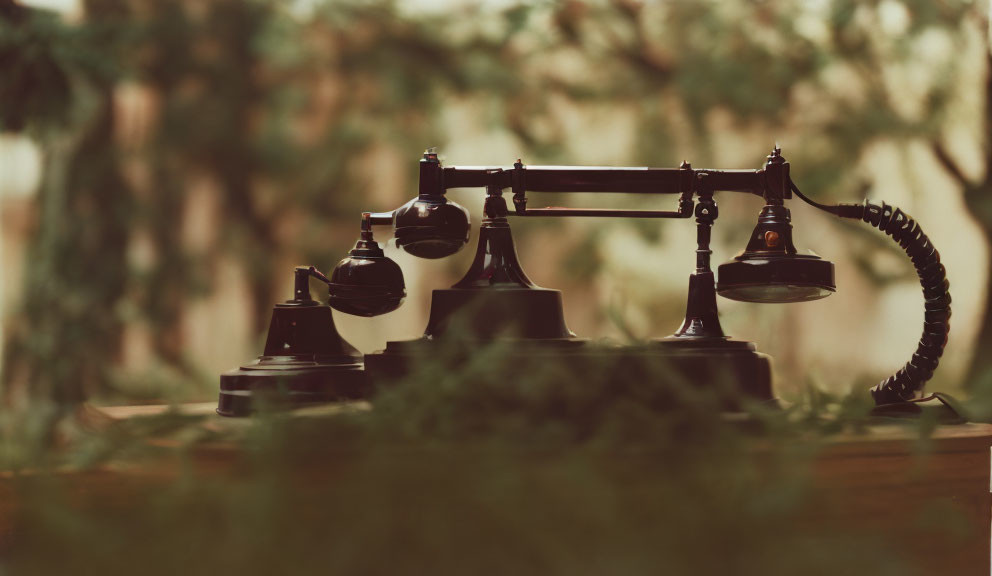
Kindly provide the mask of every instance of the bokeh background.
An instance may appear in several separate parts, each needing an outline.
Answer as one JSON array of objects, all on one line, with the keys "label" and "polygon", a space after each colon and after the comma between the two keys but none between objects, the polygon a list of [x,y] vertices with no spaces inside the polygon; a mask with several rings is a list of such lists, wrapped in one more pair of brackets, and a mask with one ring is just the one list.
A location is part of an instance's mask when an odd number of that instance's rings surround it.
[{"label": "bokeh background", "polygon": [[[685,158],[698,168],[757,168],[777,142],[792,165],[793,178],[806,193],[823,202],[887,201],[915,216],[939,249],[949,272],[955,310],[949,345],[932,388],[953,391],[981,385],[990,373],[989,232],[992,228],[992,87],[988,2],[958,0],[642,2],[627,0],[576,2],[190,0],[0,0],[0,366],[6,407],[22,406],[37,394],[72,403],[87,398],[106,403],[209,400],[216,395],[217,375],[260,354],[272,304],[290,297],[292,266],[311,263],[328,272],[356,240],[361,210],[390,211],[415,194],[417,161],[424,147],[437,146],[448,164],[509,165],[519,156],[527,163],[676,166]],[[813,389],[838,394],[870,386],[902,365],[914,351],[922,323],[922,296],[911,265],[895,244],[870,227],[838,221],[793,201],[797,244],[836,263],[838,293],[820,302],[773,306],[720,301],[724,330],[774,356],[780,395],[796,400]],[[625,340],[665,336],[679,327],[693,260],[695,227],[684,221],[548,220],[512,221],[522,264],[538,284],[563,290],[568,324],[579,336]],[[410,297],[399,311],[371,320],[335,314],[341,334],[365,353],[420,334],[426,322],[430,291],[457,281],[475,250],[470,248],[444,261],[422,261],[385,247],[404,269]],[[735,256],[754,224],[760,201],[724,194],[715,228],[715,264]],[[639,199],[612,197],[549,200],[577,205],[670,208],[673,198]],[[477,228],[483,196],[478,190],[460,190],[449,196],[472,211]]]}]

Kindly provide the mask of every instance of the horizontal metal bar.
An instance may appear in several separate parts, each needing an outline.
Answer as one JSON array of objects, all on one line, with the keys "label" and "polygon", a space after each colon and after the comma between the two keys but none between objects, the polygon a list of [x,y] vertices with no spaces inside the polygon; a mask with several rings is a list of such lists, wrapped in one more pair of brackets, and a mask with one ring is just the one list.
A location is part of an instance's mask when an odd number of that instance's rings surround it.
[{"label": "horizontal metal bar", "polygon": [[[559,166],[528,166],[521,170],[525,183],[525,191],[540,192],[652,193],[657,194],[678,194],[681,169],[673,169],[637,167],[581,167]],[[444,171],[444,189],[495,186],[505,189],[512,187],[513,167],[479,167],[445,166]]]},{"label": "horizontal metal bar", "polygon": [[370,213],[370,223],[373,225],[385,226],[394,224],[393,223],[394,212],[386,212],[384,213]]},{"label": "horizontal metal bar", "polygon": [[681,170],[675,169],[635,168],[586,168],[580,169],[564,167],[526,167],[523,172],[526,192],[570,192],[676,194],[681,192],[679,187]]},{"label": "horizontal metal bar", "polygon": [[639,210],[619,209],[578,209],[555,207],[547,207],[535,209],[528,208],[523,212],[518,211],[508,213],[512,216],[559,217],[589,217],[612,218],[689,218],[693,212]]},{"label": "horizontal metal bar", "polygon": [[[491,186],[506,190],[514,185],[514,176],[518,177],[525,191],[539,193],[622,193],[645,194],[678,194],[686,191],[687,185],[693,189],[705,189],[712,192],[733,191],[762,194],[764,187],[763,173],[759,170],[700,170],[669,168],[623,167],[545,166],[526,166],[519,169],[511,167],[445,166],[443,170],[443,189],[464,188],[485,188]],[[688,176],[688,184],[684,179]]]},{"label": "horizontal metal bar", "polygon": [[497,184],[502,189],[509,188],[511,184],[510,175],[513,168],[501,168],[445,166],[443,170],[444,189],[463,188],[484,188],[492,184]]},{"label": "horizontal metal bar", "polygon": [[[728,191],[747,192],[762,195],[764,188],[764,172],[755,170],[706,170],[696,170],[697,180],[697,189],[702,187],[712,192]],[[706,182],[700,185],[698,182]]]}]

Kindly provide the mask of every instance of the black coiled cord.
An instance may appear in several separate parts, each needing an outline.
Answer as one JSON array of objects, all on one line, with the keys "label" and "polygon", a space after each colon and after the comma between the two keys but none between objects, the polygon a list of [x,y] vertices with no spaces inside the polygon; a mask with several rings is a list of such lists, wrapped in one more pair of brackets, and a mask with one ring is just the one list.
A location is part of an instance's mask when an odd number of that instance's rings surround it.
[{"label": "black coiled cord", "polygon": [[917,222],[898,208],[883,203],[879,205],[865,201],[864,205],[848,204],[830,206],[817,203],[803,195],[790,180],[791,191],[809,204],[843,218],[859,219],[883,231],[902,247],[913,263],[922,285],[925,302],[925,317],[923,333],[912,359],[899,370],[870,390],[876,405],[891,404],[913,400],[932,376],[947,343],[951,313],[951,299],[945,267],[941,264],[938,252]]}]

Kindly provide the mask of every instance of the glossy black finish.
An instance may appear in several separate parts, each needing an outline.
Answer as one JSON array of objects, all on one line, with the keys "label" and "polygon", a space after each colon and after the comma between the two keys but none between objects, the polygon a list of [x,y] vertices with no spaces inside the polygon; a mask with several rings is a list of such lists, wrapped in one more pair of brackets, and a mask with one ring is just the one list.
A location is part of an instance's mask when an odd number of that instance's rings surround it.
[{"label": "glossy black finish", "polygon": [[745,251],[731,262],[721,265],[718,269],[719,282],[716,289],[720,295],[729,299],[759,303],[778,303],[801,302],[824,298],[836,290],[833,264],[814,255],[798,255],[792,239],[791,217],[788,209],[781,205],[769,204],[763,208]]},{"label": "glossy black finish", "polygon": [[710,192],[704,190],[700,195],[699,202],[695,209],[697,229],[696,269],[690,276],[686,313],[683,323],[672,337],[684,339],[712,339],[721,340],[726,338],[719,321],[716,298],[714,276],[710,267],[710,259],[712,252],[710,248],[711,228],[718,215],[718,208]]},{"label": "glossy black finish", "polygon": [[415,256],[427,259],[437,259],[447,257],[459,251],[468,243],[470,231],[470,218],[466,209],[442,196],[438,197],[417,197],[395,211],[395,236],[397,246]]},{"label": "glossy black finish", "polygon": [[[767,204],[781,205],[784,200],[792,198],[790,170],[790,165],[782,155],[780,149],[777,145],[767,157],[765,166],[759,171],[762,179],[761,194]],[[719,188],[711,188],[715,191]]]},{"label": "glossy black finish", "polygon": [[507,217],[507,205],[499,190],[494,188],[489,191],[484,208],[485,217],[481,225],[475,258],[463,278],[448,290],[435,290],[432,295],[431,312],[425,336],[435,338],[445,335],[453,323],[460,327],[456,332],[464,336],[486,339],[510,337],[528,339],[565,339],[574,337],[565,324],[560,291],[540,288],[530,280],[520,266]]},{"label": "glossy black finish", "polygon": [[396,263],[385,255],[382,249],[373,238],[371,228],[371,214],[365,213],[363,221],[363,228],[361,238],[348,256],[340,261],[333,271],[329,280],[329,306],[342,312],[358,316],[371,317],[387,313],[397,309],[406,297],[405,285],[402,271]]},{"label": "glossy black finish", "polygon": [[773,392],[773,381],[770,356],[756,351],[755,343],[738,340],[718,338],[689,338],[674,336],[653,341],[645,351],[656,356],[656,361],[665,363],[668,367],[668,377],[680,381],[683,385],[711,387],[723,391],[728,399],[726,409],[739,411],[742,399],[778,405]]},{"label": "glossy black finish", "polygon": [[482,340],[503,339],[507,338],[536,340],[545,339],[570,339],[575,337],[565,323],[561,291],[539,288],[505,288],[434,290],[432,294],[430,317],[425,333],[427,338],[442,338],[452,334],[456,337]]},{"label": "glossy black finish", "polygon": [[263,355],[254,361],[220,376],[220,391],[217,412],[225,416],[246,416],[256,410],[261,402],[273,407],[351,399],[368,398],[372,390],[364,372],[361,354],[340,336],[336,330],[330,308],[319,304],[310,297],[308,282],[313,269],[297,268],[295,274],[294,298],[274,307]]},{"label": "glossy black finish", "polygon": [[586,357],[578,352],[586,343],[567,328],[564,317],[561,291],[539,288],[528,277],[520,265],[507,219],[507,206],[499,188],[490,188],[486,200],[475,258],[463,278],[450,289],[433,291],[428,324],[423,337],[415,340],[388,342],[385,349],[366,356],[367,369],[377,385],[404,379],[419,362],[451,358],[453,345],[469,343],[470,347],[498,341],[507,348],[511,365],[494,366],[493,370],[510,378],[522,376],[542,362],[549,361],[570,363]]},{"label": "glossy black finish", "polygon": [[726,389],[726,410],[737,410],[741,408],[741,397],[754,401],[773,403],[771,363],[768,356],[757,352],[753,343],[731,339],[725,335],[719,320],[714,275],[710,267],[711,253],[710,244],[712,226],[720,212],[709,188],[708,175],[699,175],[697,186],[699,200],[695,207],[697,231],[696,268],[690,276],[686,313],[682,325],[672,336],[654,341],[645,352],[654,356],[654,362],[665,364],[667,377],[700,386],[709,386]]},{"label": "glossy black finish", "polygon": [[655,195],[660,194],[680,194],[694,191],[692,184],[700,174],[705,174],[711,179],[711,191],[740,192],[763,196],[765,189],[765,169],[753,170],[724,170],[702,169],[686,171],[680,168],[549,166],[527,166],[519,161],[512,166],[471,167],[467,166],[442,166],[437,164],[436,173],[421,171],[421,193],[442,194],[444,190],[460,188],[479,188],[496,187],[502,190],[512,189],[514,195],[525,192],[544,193],[614,193]]},{"label": "glossy black finish", "polygon": [[[710,380],[719,376],[729,376],[750,399],[772,400],[769,357],[757,353],[752,343],[730,340],[723,332],[717,312],[715,278],[710,266],[710,234],[718,212],[713,196],[714,191],[744,192],[764,196],[769,204],[779,204],[791,195],[787,183],[789,167],[776,148],[762,170],[695,170],[686,162],[677,169],[554,167],[526,167],[518,160],[512,168],[442,167],[435,154],[429,150],[420,163],[420,197],[396,212],[397,240],[404,245],[411,239],[453,236],[433,220],[447,188],[486,187],[487,198],[476,256],[464,277],[449,290],[434,290],[425,338],[413,342],[391,342],[384,351],[367,356],[371,371],[395,372],[416,357],[431,358],[435,344],[455,333],[460,339],[489,340],[496,338],[519,345],[521,358],[530,357],[532,344],[543,350],[547,347],[579,342],[565,325],[560,292],[536,287],[520,267],[507,220],[507,215],[657,218],[686,218],[695,214],[697,225],[697,266],[690,278],[686,318],[676,334],[644,348],[610,352],[635,362],[667,365],[666,377]],[[526,192],[609,192],[681,195],[676,211],[552,208],[528,209]],[[514,212],[510,213],[501,192],[508,188],[513,190]],[[585,347],[569,348],[569,352],[583,356]]]},{"label": "glossy black finish", "polygon": [[812,255],[799,255],[785,258],[767,258],[759,256],[738,260],[721,265],[718,270],[720,280],[717,288],[719,295],[729,299],[755,303],[783,303],[804,302],[825,298],[835,291],[833,264]]},{"label": "glossy black finish", "polygon": [[772,256],[783,256],[794,255],[798,253],[794,245],[792,234],[791,215],[789,209],[782,205],[775,205],[769,204],[764,206],[759,214],[757,223],[749,239],[744,254],[760,254]]},{"label": "glossy black finish", "polygon": [[577,209],[558,207],[532,208],[513,214],[517,216],[538,217],[584,217],[615,218],[664,219],[690,218],[691,213],[691,202],[687,211],[638,210],[634,209],[615,209],[581,208]]},{"label": "glossy black finish", "polygon": [[[870,390],[876,407],[872,414],[890,416],[896,413],[920,415],[923,411],[916,405],[927,381],[933,376],[948,340],[951,314],[951,298],[945,267],[940,261],[940,254],[916,220],[898,208],[884,203],[876,204],[866,200],[862,205],[854,204],[825,205],[810,199],[790,180],[789,185],[795,195],[810,205],[839,217],[860,220],[884,232],[906,252],[918,274],[924,297],[924,328],[915,353],[903,367]],[[937,398],[947,403],[941,394],[932,394]]]},{"label": "glossy black finish", "polygon": [[673,337],[680,338],[709,339],[726,339],[725,335],[720,324],[716,300],[714,273],[710,272],[697,272],[690,275],[685,318]]},{"label": "glossy black finish", "polygon": [[468,211],[445,197],[443,191],[440,163],[436,154],[428,150],[421,161],[420,195],[401,207],[394,212],[394,235],[398,246],[405,251],[420,258],[437,259],[449,256],[461,250],[468,243],[470,231],[470,217]]},{"label": "glossy black finish", "polygon": [[[680,390],[690,386],[709,388],[725,410],[738,411],[747,403],[766,403],[774,405],[770,360],[768,356],[755,351],[753,344],[730,340],[716,343],[696,340],[661,341],[647,345],[605,346],[579,339],[503,339],[498,347],[487,350],[494,359],[488,376],[512,387],[520,383],[566,387],[583,386],[609,394],[608,401],[629,393],[640,402],[649,402],[661,412],[679,409]],[[390,342],[385,350],[366,355],[366,369],[377,387],[385,388],[403,381],[426,362],[441,363],[447,370],[458,371],[477,349],[478,343],[465,340],[454,342],[425,338],[411,341]],[[508,398],[507,410],[512,410],[512,400]]]},{"label": "glossy black finish", "polygon": [[[643,382],[648,369],[662,368],[661,380],[732,390],[752,400],[773,401],[770,362],[753,344],[727,338],[720,325],[715,295],[750,302],[801,302],[825,297],[835,290],[833,264],[814,255],[800,255],[793,244],[791,218],[783,203],[794,195],[836,216],[861,219],[886,232],[905,249],[919,272],[926,302],[926,322],[917,352],[905,367],[873,390],[876,403],[900,402],[913,397],[933,373],[947,339],[951,300],[944,270],[938,254],[913,218],[883,204],[824,206],[804,197],[790,178],[790,166],[777,146],[759,170],[695,170],[686,162],[679,169],[527,166],[519,160],[511,167],[442,166],[436,153],[428,151],[420,162],[419,196],[394,212],[364,216],[362,239],[328,279],[313,269],[298,273],[296,301],[277,307],[272,329],[282,335],[287,321],[294,327],[321,317],[330,318],[330,310],[302,296],[310,275],[328,282],[331,306],[347,313],[371,317],[396,309],[405,295],[402,273],[371,238],[372,225],[394,224],[397,244],[409,253],[424,258],[443,258],[457,251],[469,241],[469,213],[444,197],[447,189],[486,187],[487,199],[476,256],[464,277],[450,289],[434,291],[425,338],[404,342],[390,342],[385,350],[365,357],[377,379],[404,375],[411,362],[445,356],[440,347],[466,341],[468,354],[482,341],[498,339],[511,347],[507,366],[516,378],[551,363],[567,366],[567,381],[581,381],[586,360],[617,362],[618,372],[609,377],[623,385],[617,374],[632,375],[631,381]],[[604,350],[574,337],[565,324],[560,291],[537,288],[520,267],[506,216],[686,218],[695,214],[697,226],[696,268],[690,277],[685,319],[675,334],[647,345]],[[761,196],[766,202],[744,252],[719,268],[719,284],[710,267],[710,233],[717,214],[715,192],[740,192]],[[528,208],[527,192],[587,193],[680,194],[677,211],[558,208]],[[295,371],[296,355],[270,355],[237,372],[262,371],[272,365]],[[320,357],[347,366],[352,354],[331,355],[321,352]],[[291,348],[310,349],[269,334],[271,339]],[[513,213],[501,195],[507,188],[513,192]],[[287,310],[325,310],[292,318]],[[222,403],[224,386],[245,374],[222,376]],[[312,332],[303,339],[338,338]],[[288,379],[299,390],[306,377]],[[727,407],[734,410],[736,400],[729,394]]]},{"label": "glossy black finish", "polygon": [[483,288],[495,287],[500,288],[534,288],[535,286],[522,269],[517,255],[509,224],[506,217],[507,213],[506,202],[498,191],[487,196],[484,207],[484,218],[481,224],[475,257],[465,275],[452,287],[458,289]]},{"label": "glossy black finish", "polygon": [[[663,218],[688,218],[692,216],[694,183],[697,175],[685,161],[678,170],[664,169],[594,168],[588,169],[544,167],[526,168],[519,159],[514,165],[511,181],[514,197],[515,214],[519,216],[546,217]],[[541,192],[585,191],[592,192],[619,191],[629,193],[659,193],[675,189],[681,195],[676,211],[613,209],[579,209],[556,207],[528,208],[527,190]]]},{"label": "glossy black finish", "polygon": [[[951,298],[945,267],[940,261],[940,254],[915,219],[898,208],[884,203],[877,204],[866,201],[860,215],[860,219],[884,232],[904,250],[916,269],[920,282],[924,299],[924,320],[923,333],[911,358],[902,368],[873,388],[871,394],[877,406],[903,403],[917,398],[936,369],[948,340],[951,314]],[[849,205],[838,207],[846,217],[859,218],[856,212]]]}]

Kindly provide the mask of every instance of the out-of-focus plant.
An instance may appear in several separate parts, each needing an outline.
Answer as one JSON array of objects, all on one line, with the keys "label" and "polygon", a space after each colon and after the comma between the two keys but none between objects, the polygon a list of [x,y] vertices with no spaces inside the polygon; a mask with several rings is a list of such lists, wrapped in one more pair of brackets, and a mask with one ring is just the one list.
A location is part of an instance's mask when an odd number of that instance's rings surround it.
[{"label": "out-of-focus plant", "polygon": [[[754,407],[747,419],[726,418],[719,409],[725,391],[680,385],[662,364],[637,375],[631,364],[588,360],[580,366],[543,362],[539,353],[523,369],[513,348],[469,346],[456,339],[436,350],[439,361],[416,367],[412,377],[380,391],[372,410],[331,408],[290,415],[263,410],[251,419],[206,419],[174,413],[125,421],[76,442],[55,465],[74,464],[75,475],[25,474],[11,483],[20,503],[14,524],[19,536],[9,564],[19,573],[54,573],[79,565],[101,573],[123,571],[144,563],[149,573],[270,573],[274,571],[391,574],[400,569],[440,573],[487,572],[723,574],[915,574],[901,547],[919,537],[955,539],[956,517],[902,526],[892,533],[850,523],[846,492],[832,480],[818,485],[809,467],[833,432],[856,429],[863,405],[832,421],[798,408],[778,411]],[[91,485],[90,499],[73,499],[74,486]],[[35,463],[24,457],[13,468],[26,468]]]},{"label": "out-of-focus plant", "polygon": [[[568,130],[559,105],[623,105],[635,110],[639,142],[634,160],[652,164],[673,155],[672,136],[689,132],[704,162],[715,139],[712,115],[728,113],[734,130],[792,131],[804,138],[802,157],[792,157],[810,193],[862,186],[857,175],[840,178],[837,167],[854,165],[872,141],[894,134],[907,140],[936,137],[957,68],[951,60],[935,81],[920,87],[923,106],[905,114],[884,78],[885,67],[912,59],[912,43],[929,32],[953,34],[978,13],[970,3],[832,1],[814,18],[825,27],[812,35],[795,16],[807,10],[801,2],[637,3],[626,1],[522,4],[499,10],[473,6],[442,14],[408,14],[389,1],[325,2],[301,14],[274,0],[165,3],[148,0],[87,1],[85,20],[73,24],[0,0],[0,119],[5,130],[29,130],[49,151],[24,292],[26,304],[3,353],[8,399],[22,382],[58,401],[37,404],[25,419],[0,412],[2,467],[27,471],[48,465],[151,464],[144,457],[176,454],[147,444],[148,436],[223,441],[246,460],[235,477],[195,475],[196,451],[190,452],[186,473],[138,488],[124,506],[75,507],[58,476],[22,476],[15,483],[23,514],[14,567],[43,574],[73,569],[264,573],[296,571],[394,573],[398,563],[447,571],[545,572],[798,573],[911,574],[894,543],[829,518],[830,502],[810,496],[806,465],[821,445],[804,435],[849,426],[846,419],[820,421],[820,410],[864,411],[857,397],[840,404],[818,395],[798,410],[753,416],[768,458],[756,459],[745,428],[722,417],[712,392],[641,377],[612,382],[609,375],[573,387],[556,373],[509,379],[491,367],[503,364],[500,350],[447,350],[462,371],[433,366],[376,399],[373,411],[322,419],[265,415],[227,430],[176,414],[118,425],[61,454],[47,450],[57,436],[47,425],[89,393],[112,392],[124,314],[135,314],[151,327],[156,355],[192,379],[196,370],[183,356],[178,315],[184,304],[210,288],[211,268],[220,257],[236,257],[248,271],[255,330],[263,330],[273,300],[276,254],[297,251],[313,262],[332,262],[346,246],[325,229],[340,211],[352,211],[369,183],[352,162],[377,145],[412,151],[444,139],[437,120],[445,102],[470,99],[494,126],[506,128],[536,160],[560,160],[567,151]],[[201,253],[186,250],[177,230],[195,179],[215,182],[221,198],[218,240]],[[115,137],[114,90],[126,81],[153,92],[160,107],[148,137],[125,151]],[[136,233],[148,235],[155,266],[135,270],[124,249]],[[898,34],[874,34],[883,10],[905,10],[908,27]],[[593,275],[597,262],[565,258],[575,275]],[[136,164],[149,174],[138,183],[122,176]],[[839,70],[849,91],[828,85]],[[821,514],[819,523],[800,523],[810,509]]]},{"label": "out-of-focus plant", "polygon": [[[696,148],[696,163],[709,161],[718,133],[729,129],[772,139],[784,131],[804,141],[790,156],[806,191],[849,200],[869,187],[855,168],[869,146],[882,140],[932,143],[937,158],[956,176],[961,173],[939,142],[956,78],[965,73],[955,55],[986,17],[978,5],[966,2],[932,3],[912,0],[865,3],[841,0],[811,6],[801,2],[639,3],[633,1],[526,3],[500,8],[469,4],[447,12],[414,13],[390,1],[318,3],[303,11],[272,0],[215,0],[194,5],[128,0],[86,2],[84,20],[70,25],[6,0],[0,13],[0,55],[7,71],[0,80],[5,129],[48,130],[45,143],[64,142],[61,154],[49,153],[22,313],[5,350],[4,379],[58,392],[66,400],[112,390],[123,319],[147,323],[156,356],[187,381],[198,375],[183,353],[180,311],[209,289],[219,259],[236,258],[247,272],[254,332],[264,331],[279,271],[274,264],[282,253],[300,253],[313,262],[334,262],[349,241],[328,232],[327,223],[355,207],[371,182],[356,161],[376,146],[407,151],[443,141],[439,120],[447,102],[469,100],[486,120],[514,135],[533,161],[560,161],[568,150],[567,109],[608,105],[633,110],[638,141],[630,161],[654,164],[673,155],[675,139]],[[150,133],[125,155],[128,167],[143,166],[145,179],[122,178],[124,157],[114,137],[113,90],[125,80],[153,92],[158,107]],[[220,193],[217,239],[204,250],[190,251],[182,243],[178,228],[195,182],[211,181]],[[938,35],[951,44],[908,94],[896,90],[891,71],[913,64],[924,42]],[[138,232],[148,237],[155,264],[137,269],[123,251]],[[981,208],[987,182],[969,188],[970,205],[986,230],[992,227]],[[589,276],[599,264],[574,256],[569,268]]]},{"label": "out-of-focus plant", "polygon": [[[915,0],[875,2],[836,0],[814,5],[799,2],[651,3],[617,0],[610,2],[561,2],[551,12],[560,41],[554,45],[556,53],[582,59],[589,73],[576,81],[557,81],[560,73],[552,67],[545,80],[553,87],[567,86],[569,95],[607,101],[637,110],[638,161],[656,166],[659,158],[672,157],[674,143],[695,148],[694,161],[709,162],[715,143],[729,131],[774,141],[785,133],[797,145],[788,146],[796,178],[808,193],[849,201],[869,195],[872,185],[863,161],[870,147],[887,142],[905,150],[921,144],[929,147],[955,178],[967,183],[969,208],[984,231],[992,228],[981,198],[992,194],[989,182],[969,183],[941,142],[961,79],[977,72],[964,64],[959,55],[968,51],[970,39],[982,35],[987,46],[987,8],[972,2],[929,3]],[[857,236],[849,255],[877,285],[915,281],[908,266],[901,275],[873,274],[871,256],[879,251],[898,252],[898,247],[875,238],[872,231],[848,225],[843,234]],[[990,369],[986,355],[975,354],[970,380]],[[981,344],[992,330],[992,316],[983,317]],[[992,103],[992,93],[987,88],[980,98]],[[980,121],[989,126],[988,112]]]},{"label": "out-of-focus plant", "polygon": [[[46,146],[45,175],[37,205],[35,232],[28,250],[23,314],[17,319],[4,352],[4,379],[20,378],[65,406],[78,402],[105,382],[107,369],[119,355],[123,322],[114,312],[129,280],[124,264],[133,200],[117,166],[119,150],[114,139],[113,90],[120,78],[124,30],[106,21],[83,28],[69,27],[50,15],[7,2],[0,5],[0,57],[4,72],[0,87],[0,125],[5,130],[29,130]],[[114,14],[121,6],[114,2],[94,2],[91,8],[98,15],[102,9]]]},{"label": "out-of-focus plant", "polygon": [[[20,382],[71,403],[113,388],[115,363],[119,359],[121,318],[149,324],[156,356],[189,380],[198,374],[184,356],[180,322],[183,306],[209,289],[214,265],[221,254],[240,260],[248,272],[254,333],[264,330],[275,295],[275,260],[285,251],[297,251],[316,261],[332,262],[345,247],[326,231],[328,221],[360,199],[367,182],[353,164],[375,144],[414,149],[439,138],[434,126],[442,92],[451,96],[494,81],[488,76],[473,78],[466,72],[498,53],[499,39],[474,39],[457,44],[436,33],[435,27],[452,25],[450,17],[419,21],[403,18],[391,3],[333,3],[300,20],[278,2],[220,0],[193,7],[136,0],[109,4],[97,1],[86,3],[86,20],[70,26],[45,13],[5,4],[0,52],[7,67],[0,86],[7,129],[41,129],[77,110],[75,123],[62,122],[57,133],[65,143],[60,150],[53,135],[43,141],[51,151],[39,203],[42,216],[32,242],[24,306],[5,351],[5,383]],[[160,105],[151,135],[123,157],[114,136],[114,87],[126,80],[152,91]],[[196,178],[213,180],[220,188],[219,241],[196,254],[183,247],[180,225]],[[152,266],[137,267],[126,258],[127,243],[139,233],[149,238]],[[125,161],[147,173],[136,190],[129,189],[121,175]],[[96,77],[90,70],[110,70]]]}]

